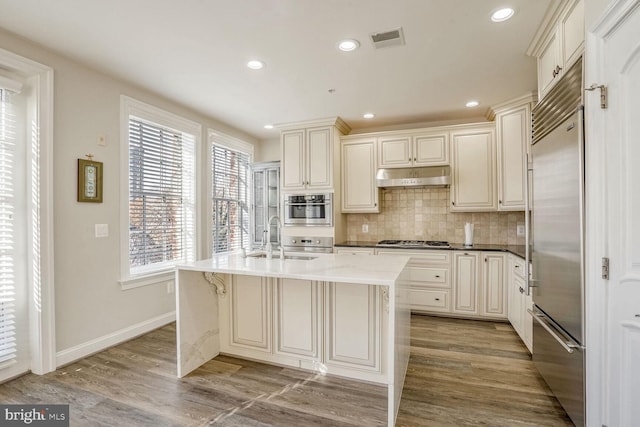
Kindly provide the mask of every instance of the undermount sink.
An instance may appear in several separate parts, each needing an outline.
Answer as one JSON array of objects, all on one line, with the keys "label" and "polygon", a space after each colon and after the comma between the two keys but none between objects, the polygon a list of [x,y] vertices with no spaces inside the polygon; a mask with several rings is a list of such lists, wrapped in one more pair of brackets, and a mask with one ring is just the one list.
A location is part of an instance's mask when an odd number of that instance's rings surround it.
[{"label": "undermount sink", "polygon": [[[316,257],[309,256],[303,255],[285,255],[284,258],[286,260],[312,260],[318,258]],[[257,252],[259,253],[255,253],[247,254],[247,257],[256,258],[267,258],[267,254],[262,252]],[[274,259],[280,259],[280,254],[278,253],[274,253],[272,257]]]}]

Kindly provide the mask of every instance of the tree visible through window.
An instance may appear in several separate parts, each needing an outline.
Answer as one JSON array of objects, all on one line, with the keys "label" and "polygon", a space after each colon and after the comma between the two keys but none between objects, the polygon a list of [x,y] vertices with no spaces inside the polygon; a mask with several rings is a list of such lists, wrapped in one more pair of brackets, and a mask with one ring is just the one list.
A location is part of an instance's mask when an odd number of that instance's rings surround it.
[{"label": "tree visible through window", "polygon": [[249,172],[249,154],[231,149],[213,143],[211,151],[213,170],[212,176],[213,238],[213,253],[227,252],[243,247],[248,249],[249,241],[248,184]]},{"label": "tree visible through window", "polygon": [[194,136],[161,126],[130,116],[129,121],[129,259],[131,272],[146,266],[162,266],[186,259],[186,253],[194,248],[188,248],[185,236],[187,231],[189,214],[185,203],[193,186],[193,176],[190,165],[194,162],[187,157],[193,156]]}]

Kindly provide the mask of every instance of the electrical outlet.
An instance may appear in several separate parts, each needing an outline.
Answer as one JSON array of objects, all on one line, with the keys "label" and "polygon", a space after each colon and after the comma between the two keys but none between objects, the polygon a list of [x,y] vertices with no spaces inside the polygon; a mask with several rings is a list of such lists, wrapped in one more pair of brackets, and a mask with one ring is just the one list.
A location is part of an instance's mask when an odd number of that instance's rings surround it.
[{"label": "electrical outlet", "polygon": [[517,236],[520,237],[525,235],[525,225],[523,224],[517,224]]},{"label": "electrical outlet", "polygon": [[362,232],[364,233],[368,233],[369,231],[369,229],[368,224],[363,224],[362,227]]}]

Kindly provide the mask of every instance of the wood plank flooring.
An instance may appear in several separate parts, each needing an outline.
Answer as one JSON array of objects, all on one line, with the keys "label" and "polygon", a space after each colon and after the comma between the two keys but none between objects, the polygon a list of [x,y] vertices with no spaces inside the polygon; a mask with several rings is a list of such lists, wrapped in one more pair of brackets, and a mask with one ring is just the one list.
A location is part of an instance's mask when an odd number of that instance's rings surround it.
[{"label": "wood plank flooring", "polygon": [[[44,376],[30,374],[0,385],[0,403],[70,403],[71,426],[369,426],[384,425],[386,418],[386,389],[379,386],[223,356],[217,357],[183,379],[176,378],[175,325],[170,325],[72,364]],[[526,350],[509,324],[440,318],[414,315],[412,319],[412,354],[397,422],[397,426],[572,426],[570,421],[535,370]]]}]

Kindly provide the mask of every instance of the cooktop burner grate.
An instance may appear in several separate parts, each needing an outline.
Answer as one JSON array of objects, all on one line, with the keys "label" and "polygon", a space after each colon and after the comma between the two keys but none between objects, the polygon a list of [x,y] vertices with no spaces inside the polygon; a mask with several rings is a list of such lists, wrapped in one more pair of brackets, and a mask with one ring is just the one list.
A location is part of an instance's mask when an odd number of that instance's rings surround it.
[{"label": "cooktop burner grate", "polygon": [[449,243],[445,241],[434,241],[412,240],[383,240],[379,242],[378,241],[378,245],[386,246],[409,247],[439,247],[446,248],[450,247]]}]

